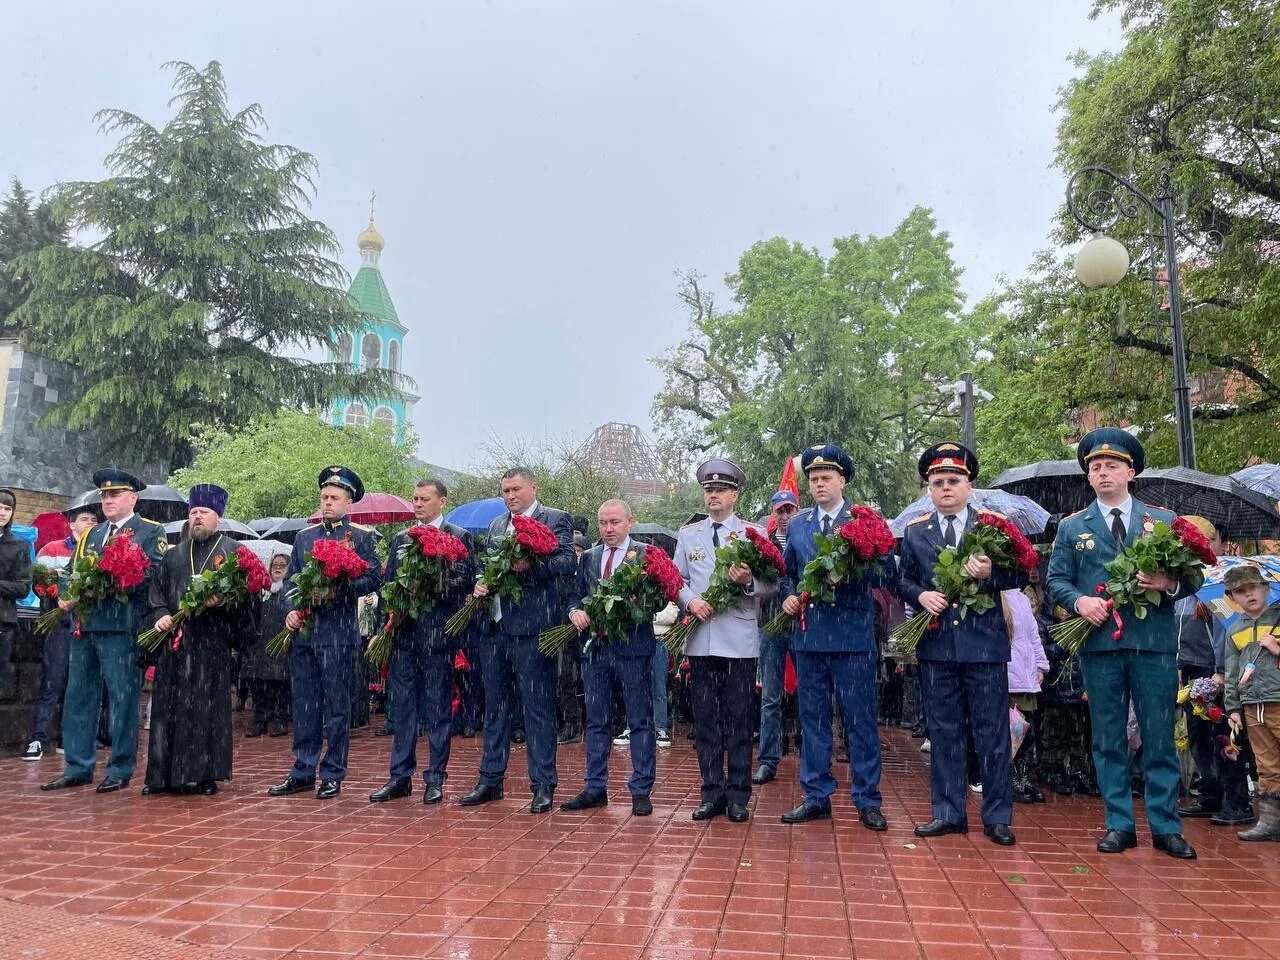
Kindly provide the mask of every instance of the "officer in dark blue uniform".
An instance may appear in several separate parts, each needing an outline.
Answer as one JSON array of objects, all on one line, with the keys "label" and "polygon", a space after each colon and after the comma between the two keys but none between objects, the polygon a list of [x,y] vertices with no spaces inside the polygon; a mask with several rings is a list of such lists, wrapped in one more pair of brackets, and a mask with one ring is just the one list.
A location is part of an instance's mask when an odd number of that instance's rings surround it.
[{"label": "officer in dark blue uniform", "polygon": [[[132,591],[127,601],[105,597],[80,624],[78,635],[71,638],[68,681],[63,710],[64,743],[66,764],[63,775],[42,786],[41,790],[52,790],[92,783],[95,761],[95,737],[105,681],[110,707],[112,754],[97,793],[113,792],[128,786],[136,761],[140,671],[135,662],[135,641],[153,573],[167,544],[162,525],[139,516],[135,511],[138,495],[147,486],[127,471],[108,467],[95,472],[92,479],[100,494],[105,521],[96,525],[77,543],[71,567],[87,554],[101,556],[111,539],[126,533],[153,561],[142,583]],[[73,603],[61,599],[59,606],[75,616]]]},{"label": "officer in dark blue uniform", "polygon": [[[358,475],[348,467],[336,465],[325,468],[319,475],[321,522],[300,530],[293,546],[281,605],[287,610],[285,624],[296,632],[288,655],[294,716],[294,766],[284,781],[266,791],[271,796],[281,796],[309,790],[320,776],[317,799],[337,797],[347,770],[353,665],[360,642],[357,613],[357,598],[377,590],[382,582],[375,548],[377,535],[373,529],[345,520],[349,508],[363,497],[364,487]],[[366,573],[337,587],[334,596],[316,604],[299,595],[291,579],[301,571],[315,543],[321,539],[342,541],[369,564]],[[299,609],[309,609],[312,628],[307,636],[300,631],[303,622]],[[326,739],[329,747],[321,758],[321,747]]]},{"label": "officer in dark blue uniform", "polygon": [[967,741],[970,733],[978,756],[983,787],[982,814],[985,835],[998,845],[1011,845],[1016,841],[1009,827],[1013,810],[1007,667],[1011,643],[998,592],[1025,587],[1029,578],[1024,572],[995,567],[987,557],[970,556],[965,569],[995,601],[990,610],[961,617],[959,607],[933,588],[932,567],[945,546],[959,547],[977,519],[977,511],[967,503],[980,468],[975,454],[961,444],[947,441],[928,447],[919,458],[918,471],[929,490],[935,509],[909,521],[901,541],[899,594],[905,601],[938,617],[938,628],[927,630],[916,648],[930,740],[932,819],[914,829],[917,836],[928,837],[967,832]]}]

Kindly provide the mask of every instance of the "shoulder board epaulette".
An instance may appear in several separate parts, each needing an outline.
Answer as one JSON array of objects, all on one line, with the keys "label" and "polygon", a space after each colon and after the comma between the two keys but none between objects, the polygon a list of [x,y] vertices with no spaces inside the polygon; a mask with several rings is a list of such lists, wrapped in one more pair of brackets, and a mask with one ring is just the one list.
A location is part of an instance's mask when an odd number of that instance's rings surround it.
[{"label": "shoulder board epaulette", "polygon": [[926,512],[908,522],[907,526],[915,525],[916,524],[927,521],[932,516],[932,512]]},{"label": "shoulder board epaulette", "polygon": [[680,528],[683,529],[699,525],[702,521],[698,519],[697,521],[693,521],[685,524]]},{"label": "shoulder board epaulette", "polygon": [[372,526],[348,521],[348,522],[353,528],[365,531],[371,533],[377,533],[376,528]]},{"label": "shoulder board epaulette", "polygon": [[803,517],[805,520],[812,518],[814,515],[814,508],[807,508],[799,514],[798,514],[797,518]]},{"label": "shoulder board epaulette", "polygon": [[1062,518],[1062,520],[1070,519],[1085,513],[1088,508],[1087,507],[1080,510],[1074,512]]},{"label": "shoulder board epaulette", "polygon": [[317,528],[323,525],[321,523],[316,523],[305,526],[298,532],[302,532]]},{"label": "shoulder board epaulette", "polygon": [[141,523],[149,524],[155,526],[163,526],[163,524],[145,517],[140,517],[139,519]]}]

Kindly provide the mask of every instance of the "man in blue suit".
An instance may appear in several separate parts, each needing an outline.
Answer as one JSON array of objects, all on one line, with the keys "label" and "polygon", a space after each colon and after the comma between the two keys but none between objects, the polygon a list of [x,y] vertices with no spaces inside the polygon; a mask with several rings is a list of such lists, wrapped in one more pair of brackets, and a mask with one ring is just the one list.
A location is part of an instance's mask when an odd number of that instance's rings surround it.
[{"label": "man in blue suit", "polygon": [[930,741],[932,820],[915,828],[916,835],[924,838],[967,832],[967,743],[971,735],[976,750],[983,788],[982,813],[985,835],[998,845],[1012,845],[1016,840],[1010,828],[1013,800],[1007,669],[1011,646],[999,592],[1027,585],[1027,573],[995,567],[989,558],[975,554],[966,559],[965,570],[995,602],[989,610],[960,617],[960,606],[933,587],[932,566],[946,547],[960,549],[978,514],[968,503],[980,467],[976,455],[963,445],[946,440],[927,448],[919,458],[918,473],[928,487],[934,509],[910,520],[901,540],[899,594],[905,601],[936,616],[938,627],[925,631],[916,650]]},{"label": "man in blue suit", "polygon": [[1173,713],[1178,683],[1176,659],[1178,642],[1173,600],[1195,593],[1191,584],[1176,582],[1163,571],[1136,574],[1140,586],[1164,594],[1159,605],[1148,608],[1146,618],[1138,619],[1128,604],[1117,611],[1124,623],[1122,638],[1114,640],[1111,612],[1096,588],[1110,577],[1104,567],[1139,537],[1151,533],[1158,522],[1172,523],[1175,514],[1140,502],[1130,495],[1130,481],[1145,468],[1145,453],[1140,442],[1124,430],[1100,427],[1085,435],[1078,447],[1078,459],[1097,498],[1088,508],[1061,520],[1046,577],[1052,602],[1087,619],[1095,628],[1082,647],[1080,659],[1092,725],[1092,753],[1106,809],[1106,833],[1096,846],[1100,853],[1118,853],[1137,844],[1127,743],[1128,706],[1132,701],[1141,736],[1146,812],[1154,847],[1178,859],[1193,859],[1197,854],[1182,836],[1177,804],[1180,770],[1173,738]]},{"label": "man in blue suit", "polygon": [[[337,798],[347,771],[354,661],[360,644],[357,614],[358,598],[376,591],[382,582],[376,549],[377,531],[346,519],[350,507],[364,496],[363,482],[353,469],[335,464],[322,470],[318,478],[321,522],[302,529],[295,539],[282,593],[286,627],[296,632],[288,654],[293,706],[295,763],[285,780],[266,791],[272,797],[307,791],[319,780],[316,799]],[[319,601],[299,595],[294,580],[319,540],[341,541],[368,563],[367,571],[353,580],[341,582],[332,596]],[[310,610],[311,632],[305,636],[301,631],[304,621],[301,610]],[[328,749],[320,755],[326,739]]]},{"label": "man in blue suit", "polygon": [[[116,792],[128,786],[136,763],[138,714],[141,674],[135,660],[137,635],[152,576],[167,544],[162,525],[139,516],[135,511],[138,495],[147,486],[125,470],[106,468],[94,472],[93,481],[100,493],[104,521],[93,527],[77,544],[69,570],[84,556],[101,556],[110,542],[119,535],[130,536],[152,561],[144,579],[123,602],[113,597],[100,600],[71,640],[68,679],[63,711],[65,766],[62,776],[42,785],[41,790],[55,790],[92,783],[96,758],[95,741],[104,682],[110,702],[111,755],[97,793]],[[62,611],[73,612],[75,603],[64,599],[58,602]]]},{"label": "man in blue suit", "polygon": [[[468,557],[452,565],[444,594],[418,619],[404,622],[394,640],[388,671],[396,716],[391,753],[389,781],[369,796],[372,803],[412,796],[412,778],[416,770],[416,742],[419,723],[426,724],[430,759],[423,771],[425,805],[440,803],[450,754],[452,726],[453,662],[457,643],[445,633],[445,624],[470,594],[474,581],[475,560],[471,533],[445,520],[442,514],[447,501],[447,486],[437,478],[418,482],[412,498],[417,525],[433,526],[461,540],[467,546]],[[390,544],[384,582],[393,582],[412,543],[407,531],[397,534]],[[425,704],[427,715],[419,718],[419,703]]]},{"label": "man in blue suit", "polygon": [[787,594],[782,610],[796,618],[791,646],[798,684],[797,697],[802,732],[800,778],[804,793],[802,804],[782,815],[781,822],[791,824],[829,818],[836,782],[832,772],[832,695],[839,703],[849,747],[851,767],[851,794],[862,824],[874,832],[888,829],[881,811],[881,750],[876,718],[876,678],[878,654],[874,634],[874,609],[870,589],[894,582],[894,557],[884,557],[879,571],[859,581],[836,586],[834,604],[809,603],[801,623],[802,601],[796,590],[806,565],[818,555],[816,537],[838,535],[839,528],[850,520],[850,506],[842,493],[854,470],[850,457],[838,445],[826,443],[809,446],[800,459],[815,507],[801,512],[790,522],[784,556],[787,572],[780,589]]},{"label": "man in blue suit", "polygon": [[[476,650],[479,655],[485,693],[484,748],[477,787],[457,800],[462,806],[476,805],[501,799],[510,751],[512,683],[519,683],[527,741],[527,759],[533,797],[529,810],[535,814],[550,812],[557,783],[556,662],[538,650],[539,634],[563,621],[557,579],[575,573],[576,566],[571,519],[568,514],[539,504],[536,480],[527,468],[515,467],[503,474],[501,492],[510,512],[495,518],[488,529],[488,544],[496,544],[513,532],[512,516],[526,515],[548,527],[556,536],[557,550],[535,563],[512,568],[522,577],[522,593],[518,602],[495,597],[489,609],[493,623],[488,634],[477,637]],[[473,594],[480,599],[488,596],[487,587],[477,582]]]},{"label": "man in blue suit", "polygon": [[656,773],[656,736],[652,687],[652,664],[655,639],[651,620],[635,626],[625,640],[594,638],[589,632],[592,625],[582,602],[593,594],[601,580],[608,580],[622,564],[643,564],[647,545],[632,541],[628,533],[634,521],[628,503],[614,498],[600,505],[598,516],[601,543],[584,553],[569,601],[569,619],[585,636],[582,655],[586,710],[586,765],[584,790],[561,805],[561,810],[572,811],[604,806],[608,803],[607,788],[615,682],[620,689],[626,713],[632,769],[628,784],[634,816],[649,816],[653,811],[650,795]]}]

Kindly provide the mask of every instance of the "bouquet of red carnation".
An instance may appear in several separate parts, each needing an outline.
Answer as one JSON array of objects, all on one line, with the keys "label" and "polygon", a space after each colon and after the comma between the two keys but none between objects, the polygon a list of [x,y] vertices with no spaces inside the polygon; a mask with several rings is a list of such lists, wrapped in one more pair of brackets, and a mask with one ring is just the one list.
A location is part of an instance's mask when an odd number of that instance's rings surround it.
[{"label": "bouquet of red carnation", "polygon": [[368,645],[366,656],[370,662],[378,665],[385,664],[389,659],[395,634],[406,620],[416,620],[433,607],[447,590],[454,565],[467,558],[469,552],[462,540],[434,526],[416,525],[406,531],[408,539],[394,579],[383,584],[382,596],[388,612],[387,620]]},{"label": "bouquet of red carnation", "polygon": [[[122,529],[110,539],[101,555],[84,553],[75,563],[67,580],[62,599],[75,602],[77,620],[76,635],[79,635],[80,626],[101,601],[113,599],[128,603],[130,592],[142,583],[151,564],[150,558],[132,539],[132,529]],[[63,618],[63,611],[57,606],[37,618],[36,631],[43,636],[49,634]]]},{"label": "bouquet of red carnation", "polygon": [[[811,601],[829,604],[835,603],[835,588],[840,584],[861,580],[880,566],[881,558],[895,551],[895,539],[887,523],[877,511],[865,506],[851,507],[851,519],[830,535],[814,534],[818,555],[805,566],[798,589],[801,605],[800,620],[804,629],[804,611]],[[794,616],[781,612],[764,625],[763,630],[771,636],[780,636],[791,630]]]},{"label": "bouquet of red carnation", "polygon": [[[1141,587],[1137,580],[1138,573],[1164,572],[1175,581],[1188,584],[1194,592],[1203,584],[1205,567],[1217,564],[1217,558],[1208,541],[1197,527],[1179,516],[1170,524],[1156,522],[1113,560],[1104,565],[1110,577],[1106,583],[1097,585],[1094,592],[1100,597],[1105,596],[1115,625],[1111,639],[1118,641],[1123,638],[1124,622],[1119,609],[1128,605],[1135,619],[1145,619],[1149,607],[1159,607],[1165,598],[1161,591]],[[1082,617],[1076,615],[1049,628],[1052,638],[1073,656],[1078,652],[1096,627]]]},{"label": "bouquet of red carnation", "polygon": [[[785,566],[781,552],[769,538],[753,526],[747,526],[745,539],[735,532],[729,534],[727,542],[716,550],[716,562],[707,588],[701,596],[713,609],[716,615],[722,614],[740,601],[745,592],[746,587],[731,580],[728,573],[729,567],[738,564],[748,566],[755,577],[773,581],[785,573]],[[678,655],[701,622],[696,616],[686,613],[663,637],[664,643],[673,654]]]},{"label": "bouquet of red carnation", "polygon": [[[292,578],[298,600],[306,606],[297,605],[297,611],[304,621],[301,629],[306,636],[312,627],[310,619],[313,607],[331,600],[342,581],[350,582],[365,574],[369,564],[351,547],[342,541],[321,539],[316,541],[301,570]],[[286,627],[268,641],[266,648],[269,655],[277,658],[286,655],[296,632]]]},{"label": "bouquet of red carnation", "polygon": [[55,603],[59,595],[61,574],[59,569],[41,564],[33,564],[31,568],[32,574],[33,590],[36,596],[42,601],[42,605],[47,607],[50,603]]},{"label": "bouquet of red carnation", "polygon": [[[248,596],[260,593],[271,586],[270,575],[262,562],[252,550],[241,545],[233,555],[215,557],[210,568],[192,578],[176,612],[172,617],[171,630],[179,628],[189,618],[199,615],[213,605],[233,606],[240,603]],[[167,632],[153,628],[138,636],[138,643],[150,652],[158,649]],[[181,635],[181,630],[174,635],[175,644]]]},{"label": "bouquet of red carnation", "polygon": [[[522,576],[511,569],[513,562],[524,561],[535,564],[555,552],[559,543],[550,528],[529,516],[512,515],[513,533],[488,549],[481,559],[482,571],[479,581],[487,587],[491,596],[507,599],[514,603],[519,601],[523,591]],[[458,637],[465,629],[468,622],[484,601],[473,596],[446,622],[446,635]]]},{"label": "bouquet of red carnation", "polygon": [[[987,556],[995,568],[1032,572],[1038,568],[1038,553],[1022,532],[1008,519],[994,513],[980,512],[973,529],[965,533],[961,548],[945,547],[932,567],[934,587],[951,602],[959,604],[959,619],[964,620],[968,613],[982,614],[991,609],[997,601],[993,591],[971,577],[964,569],[965,562],[972,556]],[[906,656],[913,654],[926,629],[936,629],[940,622],[937,616],[923,609],[902,623],[890,636],[899,654]]]},{"label": "bouquet of red carnation", "polygon": [[[636,549],[631,549],[609,578],[599,582],[594,592],[583,600],[582,609],[591,620],[589,644],[597,640],[601,642],[624,641],[635,627],[652,621],[653,617],[669,603],[677,600],[684,582],[681,574],[669,556],[659,547],[650,544],[645,550],[643,564],[624,562],[635,558]],[[540,635],[539,650],[549,656],[554,655],[580,631],[573,624],[566,624],[546,630]]]}]

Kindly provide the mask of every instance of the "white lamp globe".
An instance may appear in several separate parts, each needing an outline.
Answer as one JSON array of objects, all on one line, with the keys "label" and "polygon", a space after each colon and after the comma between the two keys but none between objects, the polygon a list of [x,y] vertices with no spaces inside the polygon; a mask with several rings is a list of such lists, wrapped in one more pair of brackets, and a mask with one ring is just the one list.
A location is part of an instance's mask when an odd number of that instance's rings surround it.
[{"label": "white lamp globe", "polygon": [[1129,255],[1124,245],[1103,233],[1098,232],[1081,248],[1075,259],[1076,274],[1081,283],[1087,288],[1109,287],[1119,283],[1128,271],[1130,264]]}]

